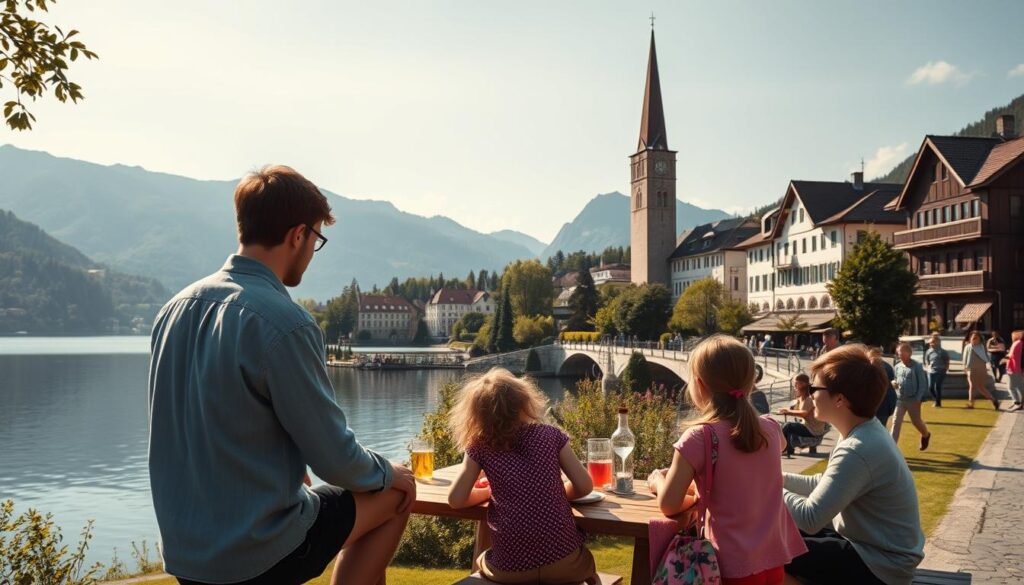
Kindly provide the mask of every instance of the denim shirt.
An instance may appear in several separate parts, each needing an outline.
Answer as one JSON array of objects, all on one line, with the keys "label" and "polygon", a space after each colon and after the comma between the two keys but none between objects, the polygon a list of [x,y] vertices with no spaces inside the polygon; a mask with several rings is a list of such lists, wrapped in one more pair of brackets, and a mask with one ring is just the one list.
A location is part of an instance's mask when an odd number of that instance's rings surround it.
[{"label": "denim shirt", "polygon": [[950,360],[949,355],[943,348],[939,347],[940,348],[929,348],[925,354],[924,360],[930,371],[935,372],[948,370]]},{"label": "denim shirt", "polygon": [[161,309],[154,323],[149,381],[149,466],[152,497],[160,531],[165,568],[172,575],[208,583],[229,583],[249,579],[266,571],[302,543],[319,510],[319,498],[302,484],[307,466],[327,482],[357,492],[384,490],[391,486],[391,463],[359,444],[337,402],[326,369],[322,331],[307,311],[291,300],[282,283],[266,265],[253,259],[233,254],[220,271],[183,289]]}]

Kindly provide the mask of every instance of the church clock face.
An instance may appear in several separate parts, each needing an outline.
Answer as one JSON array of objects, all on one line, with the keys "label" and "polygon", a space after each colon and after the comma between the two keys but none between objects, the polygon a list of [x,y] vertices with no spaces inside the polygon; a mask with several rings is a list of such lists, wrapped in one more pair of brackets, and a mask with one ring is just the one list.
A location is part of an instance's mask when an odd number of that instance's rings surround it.
[{"label": "church clock face", "polygon": [[665,175],[668,170],[668,165],[667,161],[660,160],[655,162],[654,170],[657,175]]}]

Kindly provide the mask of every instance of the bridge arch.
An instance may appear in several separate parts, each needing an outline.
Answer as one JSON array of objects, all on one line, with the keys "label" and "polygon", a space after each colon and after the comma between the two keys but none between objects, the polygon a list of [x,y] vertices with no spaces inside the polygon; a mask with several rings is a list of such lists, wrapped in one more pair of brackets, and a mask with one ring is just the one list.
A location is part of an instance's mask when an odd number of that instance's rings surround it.
[{"label": "bridge arch", "polygon": [[653,382],[657,385],[664,385],[666,389],[675,390],[686,388],[686,381],[671,369],[663,365],[653,361],[647,361],[648,369],[651,374]]},{"label": "bridge arch", "polygon": [[603,371],[601,367],[592,357],[585,353],[575,353],[568,356],[559,367],[556,373],[559,376],[568,376],[598,378],[603,377]]}]

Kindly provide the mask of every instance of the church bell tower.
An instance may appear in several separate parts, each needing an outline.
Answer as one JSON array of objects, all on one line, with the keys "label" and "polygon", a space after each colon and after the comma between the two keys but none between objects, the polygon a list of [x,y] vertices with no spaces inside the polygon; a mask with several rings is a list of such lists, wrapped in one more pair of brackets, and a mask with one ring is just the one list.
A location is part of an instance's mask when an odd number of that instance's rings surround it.
[{"label": "church bell tower", "polygon": [[652,26],[646,83],[637,151],[630,156],[631,192],[631,280],[634,284],[659,283],[670,286],[669,258],[676,246],[676,151],[669,150],[668,146],[656,54],[654,32]]}]

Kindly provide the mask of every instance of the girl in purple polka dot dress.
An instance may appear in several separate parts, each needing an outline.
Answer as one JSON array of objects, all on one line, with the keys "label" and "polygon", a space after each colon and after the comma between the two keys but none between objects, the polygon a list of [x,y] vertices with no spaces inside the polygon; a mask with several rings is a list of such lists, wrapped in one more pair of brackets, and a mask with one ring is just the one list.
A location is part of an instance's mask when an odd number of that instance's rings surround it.
[{"label": "girl in purple polka dot dress", "polygon": [[[540,583],[545,584],[598,583],[594,559],[584,544],[584,533],[575,526],[569,501],[589,494],[594,489],[589,475],[570,447],[568,438],[561,430],[540,422],[547,401],[533,383],[515,377],[505,369],[495,368],[465,384],[449,418],[458,446],[465,451],[463,466],[449,493],[449,504],[456,509],[488,503],[487,520],[493,545],[477,559],[481,574],[489,580],[500,583]],[[562,472],[569,480],[562,482]]]}]

